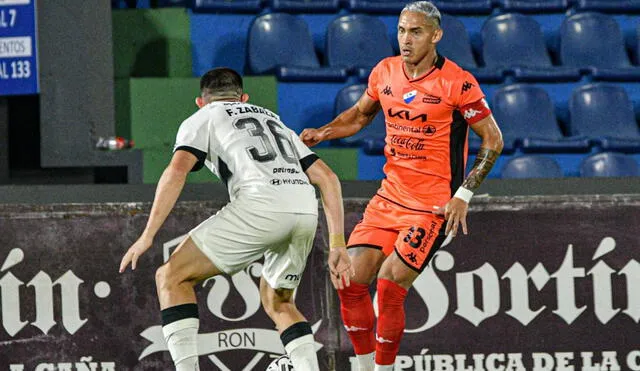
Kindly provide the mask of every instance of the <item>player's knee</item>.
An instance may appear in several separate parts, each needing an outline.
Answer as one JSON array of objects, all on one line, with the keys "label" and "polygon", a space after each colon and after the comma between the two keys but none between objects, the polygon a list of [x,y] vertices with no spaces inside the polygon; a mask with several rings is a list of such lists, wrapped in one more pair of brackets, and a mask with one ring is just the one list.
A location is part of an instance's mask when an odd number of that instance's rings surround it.
[{"label": "player's knee", "polygon": [[271,317],[287,311],[291,309],[294,305],[293,300],[293,290],[289,289],[284,289],[280,288],[282,289],[269,290],[263,295],[261,299],[265,312]]},{"label": "player's knee", "polygon": [[170,263],[165,263],[156,270],[155,279],[156,285],[159,290],[170,290],[174,286],[180,285],[184,281],[175,270]]}]

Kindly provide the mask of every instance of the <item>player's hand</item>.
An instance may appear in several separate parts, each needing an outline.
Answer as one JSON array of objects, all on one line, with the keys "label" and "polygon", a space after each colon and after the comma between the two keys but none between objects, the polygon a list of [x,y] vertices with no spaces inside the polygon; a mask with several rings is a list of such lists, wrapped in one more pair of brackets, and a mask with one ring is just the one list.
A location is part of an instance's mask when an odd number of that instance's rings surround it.
[{"label": "player's hand", "polygon": [[119,271],[121,274],[125,270],[127,266],[131,263],[132,270],[136,269],[138,258],[148,250],[152,245],[153,239],[145,236],[141,236],[128,250],[123,257],[120,264]]},{"label": "player's hand", "polygon": [[466,219],[468,208],[468,203],[461,199],[454,196],[443,208],[436,209],[436,214],[443,215],[447,221],[445,232],[446,236],[451,233],[451,237],[455,237],[458,231],[460,225],[461,225],[463,234],[468,234]]},{"label": "player's hand", "polygon": [[346,247],[334,247],[329,250],[328,264],[332,283],[337,290],[339,290],[350,286],[350,278],[355,275],[355,271],[351,263],[351,259],[347,252]]},{"label": "player's hand", "polygon": [[300,135],[300,139],[302,140],[304,144],[310,147],[314,146],[323,141],[327,138],[328,134],[328,130],[324,129],[307,128],[302,131]]}]

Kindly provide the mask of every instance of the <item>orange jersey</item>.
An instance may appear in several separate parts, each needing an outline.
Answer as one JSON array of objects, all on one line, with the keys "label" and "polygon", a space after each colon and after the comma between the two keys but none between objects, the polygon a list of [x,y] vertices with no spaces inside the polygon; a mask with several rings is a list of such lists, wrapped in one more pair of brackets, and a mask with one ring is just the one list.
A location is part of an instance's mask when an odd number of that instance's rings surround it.
[{"label": "orange jersey", "polygon": [[385,117],[386,126],[385,151],[386,163],[383,169],[386,176],[378,193],[382,197],[408,208],[425,211],[434,211],[433,206],[443,206],[452,196],[463,181],[467,154],[468,124],[472,124],[490,115],[484,96],[475,78],[450,60],[438,55],[435,65],[430,71],[414,79],[409,78],[405,72],[401,56],[390,57],[381,61],[371,72],[367,92],[371,99],[380,101]]}]

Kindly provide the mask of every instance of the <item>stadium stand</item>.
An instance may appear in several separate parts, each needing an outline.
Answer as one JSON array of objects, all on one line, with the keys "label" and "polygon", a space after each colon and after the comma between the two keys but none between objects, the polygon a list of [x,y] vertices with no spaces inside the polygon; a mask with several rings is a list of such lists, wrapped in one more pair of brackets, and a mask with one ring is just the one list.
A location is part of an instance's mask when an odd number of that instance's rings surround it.
[{"label": "stadium stand", "polygon": [[[350,137],[339,139],[337,141],[339,145],[350,146],[361,146],[366,140],[377,139],[384,141],[385,131],[385,125],[383,113],[379,113],[369,125],[354,135]],[[335,116],[354,105],[366,89],[366,84],[359,84],[348,86],[340,90],[336,97],[335,104]]]},{"label": "stadium stand", "polygon": [[563,176],[562,171],[558,163],[551,157],[539,155],[525,155],[513,158],[506,163],[502,170],[502,179],[542,178],[559,178]]},{"label": "stadium stand", "polygon": [[580,72],[577,68],[553,66],[548,52],[540,25],[532,18],[519,14],[503,14],[498,16],[489,18],[485,23],[481,32],[483,44],[483,56],[486,66],[498,69],[502,69],[503,73],[513,74],[518,81],[576,81],[580,79]]},{"label": "stadium stand", "polygon": [[281,81],[346,81],[347,73],[345,68],[327,67],[321,66],[314,49],[313,42],[306,23],[300,18],[286,13],[272,13],[257,17],[250,27],[248,41],[248,63],[249,71],[254,74],[275,74]]},{"label": "stadium stand", "polygon": [[580,167],[580,175],[584,177],[635,177],[640,176],[640,168],[637,161],[633,157],[624,154],[608,152],[603,152],[585,158]]},{"label": "stadium stand", "polygon": [[356,75],[360,81],[367,81],[371,69],[381,60],[395,54],[387,35],[387,30],[383,22],[375,17],[359,14],[355,14],[337,18],[328,25],[326,40],[326,64],[331,67],[346,68],[350,73]]},{"label": "stadium stand", "polygon": [[582,135],[587,136],[604,150],[611,151],[640,152],[640,134],[633,110],[632,104],[623,88],[617,86],[595,83],[582,86],[574,90],[569,103],[570,117],[570,124],[569,128],[572,135]]}]

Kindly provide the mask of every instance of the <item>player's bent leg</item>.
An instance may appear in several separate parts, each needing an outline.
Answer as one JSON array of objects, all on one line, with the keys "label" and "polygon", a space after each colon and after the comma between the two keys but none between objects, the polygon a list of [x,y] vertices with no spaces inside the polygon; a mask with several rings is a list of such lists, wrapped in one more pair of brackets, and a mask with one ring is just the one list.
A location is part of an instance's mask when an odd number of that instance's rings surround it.
[{"label": "player's bent leg", "polygon": [[395,251],[383,263],[379,273],[377,282],[378,304],[378,313],[376,353],[375,361],[377,370],[392,370],[405,326],[405,320],[404,301],[409,288],[418,276],[418,272],[408,267],[399,257]]},{"label": "player's bent leg", "polygon": [[265,311],[274,322],[280,334],[281,340],[290,359],[296,371],[319,371],[319,368],[311,326],[297,308],[293,300],[293,289],[283,288],[275,289],[269,286],[266,280],[262,278],[260,284],[260,290],[261,300]]},{"label": "player's bent leg", "polygon": [[382,251],[374,248],[355,246],[348,249],[356,275],[351,280],[350,286],[338,291],[342,319],[346,330],[353,346],[360,370],[364,371],[373,370],[375,346],[375,339],[374,330],[375,316],[371,297],[369,293],[369,286],[377,274],[379,268],[385,258]]},{"label": "player's bent leg", "polygon": [[198,248],[189,236],[181,244],[172,255],[167,263],[161,266],[156,273],[156,283],[159,301],[162,310],[163,334],[177,371],[189,371],[198,370],[197,334],[199,325],[199,318],[195,294],[193,286],[204,279],[222,273]]}]

